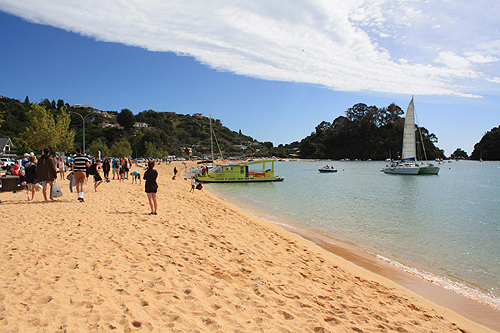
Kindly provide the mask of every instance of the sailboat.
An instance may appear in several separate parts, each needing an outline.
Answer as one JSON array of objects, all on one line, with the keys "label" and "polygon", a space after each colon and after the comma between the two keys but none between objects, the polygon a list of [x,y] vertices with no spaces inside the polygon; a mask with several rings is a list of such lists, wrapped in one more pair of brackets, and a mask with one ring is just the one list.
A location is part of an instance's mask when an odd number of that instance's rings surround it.
[{"label": "sailboat", "polygon": [[[391,164],[382,169],[383,173],[394,174],[406,174],[410,175],[425,174],[438,174],[440,168],[426,162],[417,162],[415,130],[414,113],[414,105],[413,96],[408,106],[405,118],[403,136],[402,156],[400,161],[392,161]],[[425,153],[425,147],[424,149],[424,155]],[[423,142],[422,137],[421,140]]]}]

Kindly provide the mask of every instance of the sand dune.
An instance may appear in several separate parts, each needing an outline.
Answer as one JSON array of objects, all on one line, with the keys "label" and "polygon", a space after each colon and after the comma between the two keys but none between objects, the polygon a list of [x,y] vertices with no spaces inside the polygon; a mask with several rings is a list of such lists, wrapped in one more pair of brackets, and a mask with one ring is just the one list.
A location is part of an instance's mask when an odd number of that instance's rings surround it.
[{"label": "sand dune", "polygon": [[0,245],[0,332],[318,332],[488,332],[488,330],[427,301],[396,285],[325,251],[311,243],[257,218],[219,199],[206,191],[189,192],[190,183],[182,178],[171,179],[173,166],[183,169],[182,164],[159,165],[158,215],[151,217],[143,185],[114,181],[102,184],[99,192],[93,192],[92,186],[86,186],[85,203],[78,203],[76,193],[69,193],[67,180],[59,181],[65,194],[54,202],[42,203],[42,194],[37,192],[34,202],[28,202],[24,193],[0,193],[1,230]]}]

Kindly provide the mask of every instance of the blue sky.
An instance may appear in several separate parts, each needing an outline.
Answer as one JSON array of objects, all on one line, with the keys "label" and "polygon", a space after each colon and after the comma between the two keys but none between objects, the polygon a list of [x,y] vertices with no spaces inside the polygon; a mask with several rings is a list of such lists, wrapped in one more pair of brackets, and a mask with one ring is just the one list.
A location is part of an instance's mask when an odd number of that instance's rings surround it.
[{"label": "blue sky", "polygon": [[438,146],[448,155],[459,147],[470,153],[486,131],[500,125],[500,18],[486,13],[500,13],[500,2],[493,0],[463,1],[355,0],[295,0],[276,3],[262,0],[242,1],[156,1],[124,0],[120,1],[0,0],[0,95],[23,100],[27,95],[33,103],[45,99],[62,99],[69,104],[89,104],[101,110],[131,109],[135,114],[149,109],[187,114],[202,113],[221,120],[225,126],[261,141],[271,141],[276,145],[300,140],[310,134],[321,121],[332,121],[356,103],[385,107],[394,102],[405,110],[413,94],[419,123],[439,138]]}]

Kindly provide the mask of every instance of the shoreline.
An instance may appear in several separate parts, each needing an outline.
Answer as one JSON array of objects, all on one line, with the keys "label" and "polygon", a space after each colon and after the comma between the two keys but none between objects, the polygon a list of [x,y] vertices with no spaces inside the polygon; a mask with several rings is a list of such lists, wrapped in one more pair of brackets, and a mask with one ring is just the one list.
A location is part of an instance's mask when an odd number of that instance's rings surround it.
[{"label": "shoreline", "polygon": [[86,186],[85,203],[77,203],[75,193],[69,193],[66,180],[60,181],[64,195],[53,202],[41,203],[41,192],[36,193],[35,202],[27,202],[25,193],[0,193],[0,211],[5,218],[0,222],[5,235],[0,241],[0,268],[4,273],[0,279],[0,329],[11,331],[114,331],[212,331],[216,332],[301,331],[335,332],[340,330],[430,332],[493,332],[489,329],[428,300],[384,277],[376,274],[322,248],[311,240],[255,216],[207,191],[189,192],[190,183],[181,177],[171,180],[173,166],[183,171],[181,161],[159,166],[158,216],[148,216],[149,208],[143,186],[115,181],[102,184],[99,192],[93,192],[90,183]]},{"label": "shoreline", "polygon": [[230,203],[257,218],[282,228],[288,232],[295,234],[311,242],[325,250],[371,272],[387,279],[419,295],[425,299],[454,312],[464,317],[494,330],[500,332],[500,311],[489,305],[469,298],[455,291],[446,288],[395,266],[385,260],[379,259],[377,255],[364,250],[356,245],[334,238],[334,235],[326,235],[319,231],[314,230],[304,224],[296,225],[297,221],[293,222],[287,221],[271,221],[266,218],[266,212],[260,211],[255,215],[256,207],[236,200],[234,204],[229,200],[219,195],[215,190],[213,194],[222,200]]}]

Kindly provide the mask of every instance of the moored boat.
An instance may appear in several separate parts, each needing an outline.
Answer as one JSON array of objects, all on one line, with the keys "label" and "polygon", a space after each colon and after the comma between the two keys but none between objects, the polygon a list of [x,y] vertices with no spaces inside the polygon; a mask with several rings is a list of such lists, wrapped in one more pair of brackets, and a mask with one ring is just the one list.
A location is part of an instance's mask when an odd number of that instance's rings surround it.
[{"label": "moored boat", "polygon": [[[274,176],[274,164],[275,160],[257,160],[257,161],[233,163],[227,163],[215,164],[214,167],[204,174],[199,173],[194,177],[199,181],[206,183],[240,183],[263,182],[273,182],[284,181],[283,177]],[[253,169],[252,166],[257,166],[262,163],[262,168]],[[265,169],[269,162],[271,164],[271,168]]]},{"label": "moored boat", "polygon": [[[405,118],[403,134],[403,143],[401,161],[392,161],[391,164],[380,170],[389,174],[404,174],[408,175],[429,174],[437,175],[440,168],[426,162],[417,162],[415,130],[414,111],[414,103],[413,96],[408,106]],[[425,147],[423,147],[424,153],[425,155]]]},{"label": "moored boat", "polygon": [[321,173],[333,173],[337,172],[337,168],[336,170],[333,166],[331,167],[330,168],[327,164],[327,166],[320,168],[317,170]]},{"label": "moored boat", "polygon": [[419,174],[420,167],[413,163],[406,163],[399,161],[395,161],[381,170],[385,173],[390,174],[398,174],[415,175]]}]

